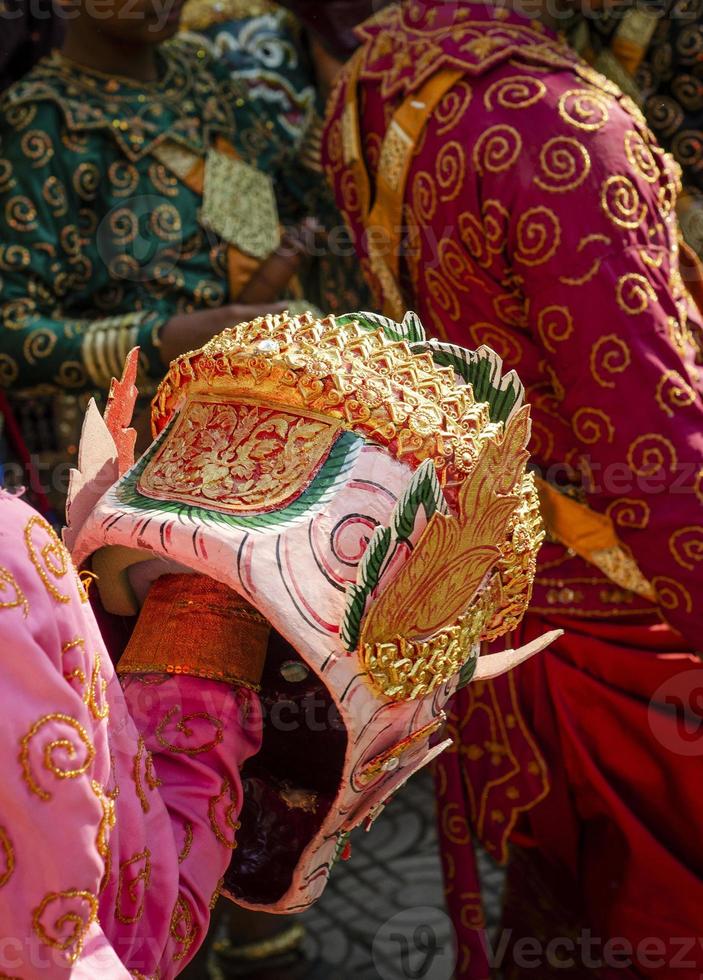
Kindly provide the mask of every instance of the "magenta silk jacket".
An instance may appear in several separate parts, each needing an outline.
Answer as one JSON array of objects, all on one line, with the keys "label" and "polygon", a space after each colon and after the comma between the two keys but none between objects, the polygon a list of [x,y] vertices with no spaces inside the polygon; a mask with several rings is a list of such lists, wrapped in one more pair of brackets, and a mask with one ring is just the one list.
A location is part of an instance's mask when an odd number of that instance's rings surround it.
[{"label": "magenta silk jacket", "polygon": [[[698,649],[703,625],[703,605],[699,602],[703,565],[703,352],[700,316],[688,298],[680,273],[675,207],[679,182],[678,165],[659,148],[636,105],[546,28],[491,4],[411,0],[392,6],[358,31],[365,43],[344,71],[328,109],[323,161],[366,273],[380,299],[389,292],[368,244],[377,236],[372,211],[402,176],[401,257],[396,278],[403,306],[414,310],[437,337],[467,346],[489,345],[519,374],[532,407],[532,459],[551,484],[568,485],[593,511],[611,518],[618,536],[652,586],[655,602],[613,585],[599,570],[554,542],[542,548],[532,608],[540,612],[589,617],[637,617],[660,613]],[[442,72],[456,72],[455,79],[432,110],[404,172],[408,125],[433,97],[427,85]],[[404,102],[408,113],[397,125],[393,116]],[[354,105],[358,113],[359,144],[354,143]],[[360,156],[371,190],[358,177]]]},{"label": "magenta silk jacket", "polygon": [[0,977],[17,978],[170,978],[180,971],[194,954],[207,931],[210,907],[233,852],[235,824],[242,800],[239,766],[258,749],[261,725],[258,698],[250,691],[196,678],[148,676],[119,683],[70,557],[48,523],[24,503],[0,490],[0,663],[3,716],[0,754]]}]

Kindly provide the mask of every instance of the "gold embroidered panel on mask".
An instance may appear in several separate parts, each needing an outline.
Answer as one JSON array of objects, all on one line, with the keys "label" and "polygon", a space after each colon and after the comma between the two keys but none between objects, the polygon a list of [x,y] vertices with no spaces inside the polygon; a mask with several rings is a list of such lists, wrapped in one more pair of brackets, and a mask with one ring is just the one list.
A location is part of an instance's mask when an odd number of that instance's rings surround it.
[{"label": "gold embroidered panel on mask", "polygon": [[211,148],[206,159],[201,223],[242,252],[263,260],[280,244],[278,214],[272,181],[267,175],[246,163]]},{"label": "gold embroidered panel on mask", "polygon": [[138,488],[145,496],[162,500],[176,500],[230,513],[260,513],[281,508],[299,496],[308,485],[327,456],[340,428],[340,423],[317,413],[300,413],[242,398],[235,403],[203,396],[190,399],[182,410],[171,433],[141,475]]}]

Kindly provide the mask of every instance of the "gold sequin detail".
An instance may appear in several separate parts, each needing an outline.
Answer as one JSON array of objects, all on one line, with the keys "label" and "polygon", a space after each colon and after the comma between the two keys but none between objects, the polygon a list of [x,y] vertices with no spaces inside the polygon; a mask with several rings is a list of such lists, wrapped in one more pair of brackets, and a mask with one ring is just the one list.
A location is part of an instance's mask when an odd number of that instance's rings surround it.
[{"label": "gold sequin detail", "polygon": [[0,827],[0,853],[2,853],[4,860],[0,868],[0,888],[4,887],[13,875],[15,868],[15,856],[14,849],[7,832],[4,827]]},{"label": "gold sequin detail", "polygon": [[585,131],[596,131],[604,127],[609,119],[609,107],[607,99],[592,89],[582,89],[570,89],[560,97],[558,104],[558,111],[561,118],[568,124]]},{"label": "gold sequin detail", "polygon": [[[63,579],[72,568],[71,560],[66,549],[46,520],[38,515],[34,515],[29,520],[24,530],[24,536],[30,560],[37,571],[44,585],[51,596],[61,603],[68,603],[72,600],[70,595],[60,591],[55,583],[58,580]],[[34,543],[32,535],[35,528],[40,528],[48,536],[48,540],[38,553],[37,547]]]},{"label": "gold sequin detail", "polygon": [[208,811],[210,826],[217,840],[227,848],[233,850],[237,848],[236,834],[241,825],[236,819],[239,810],[240,802],[235,796],[228,780],[224,780],[220,793],[209,800]]},{"label": "gold sequin detail", "polygon": [[177,706],[173,706],[166,714],[157,727],[156,732],[156,739],[162,747],[171,752],[193,756],[210,751],[223,741],[224,733],[224,727],[222,722],[212,715],[205,712],[196,712],[183,716],[175,725],[175,729],[187,739],[192,738],[195,734],[189,723],[199,720],[213,726],[215,730],[211,740],[194,747],[186,745],[177,745],[169,741],[165,734],[165,730],[174,720],[180,710]]},{"label": "gold sequin detail", "polygon": [[[115,917],[121,924],[133,924],[139,921],[143,915],[146,896],[151,877],[151,860],[150,849],[145,848],[120,864],[118,884],[115,908]],[[131,903],[131,910],[128,903]]]},{"label": "gold sequin detail", "polygon": [[628,273],[621,276],[616,283],[616,301],[621,310],[631,316],[639,315],[647,309],[650,302],[655,302],[657,298],[656,293],[649,280],[639,273]]}]

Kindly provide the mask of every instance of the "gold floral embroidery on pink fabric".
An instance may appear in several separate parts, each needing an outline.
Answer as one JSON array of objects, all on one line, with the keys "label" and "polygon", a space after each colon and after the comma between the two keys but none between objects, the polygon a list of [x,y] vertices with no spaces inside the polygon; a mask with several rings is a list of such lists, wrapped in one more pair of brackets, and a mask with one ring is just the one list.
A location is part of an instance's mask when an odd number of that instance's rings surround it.
[{"label": "gold floral embroidery on pink fabric", "polygon": [[102,809],[102,814],[98,829],[96,840],[96,847],[104,862],[104,872],[100,886],[99,894],[105,889],[110,878],[112,865],[112,856],[109,842],[111,832],[116,822],[115,803],[105,792],[102,786],[97,781],[91,780],[91,787],[99,801]]},{"label": "gold floral embroidery on pink fabric", "polygon": [[178,863],[181,864],[187,859],[191,851],[194,837],[194,833],[193,824],[189,821],[184,824],[184,842],[178,857]]}]

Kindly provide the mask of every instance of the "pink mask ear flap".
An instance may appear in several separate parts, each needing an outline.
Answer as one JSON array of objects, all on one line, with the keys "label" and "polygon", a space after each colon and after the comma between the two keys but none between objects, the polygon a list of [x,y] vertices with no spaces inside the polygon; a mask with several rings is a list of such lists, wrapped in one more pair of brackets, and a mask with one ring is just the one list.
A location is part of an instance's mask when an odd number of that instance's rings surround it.
[{"label": "pink mask ear flap", "polygon": [[479,657],[477,667],[471,681],[493,679],[517,666],[543,650],[563,634],[564,630],[554,630],[547,633],[516,650],[509,649],[499,653],[483,655]]}]

